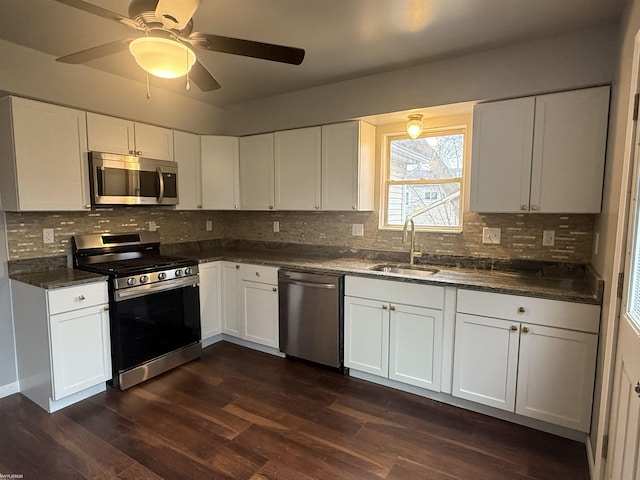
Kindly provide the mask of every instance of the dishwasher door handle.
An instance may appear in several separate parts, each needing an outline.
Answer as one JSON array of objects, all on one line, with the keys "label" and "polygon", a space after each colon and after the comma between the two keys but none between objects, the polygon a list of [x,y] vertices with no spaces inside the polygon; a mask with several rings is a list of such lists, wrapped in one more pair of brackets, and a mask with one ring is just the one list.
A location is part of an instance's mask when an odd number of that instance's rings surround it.
[{"label": "dishwasher door handle", "polygon": [[337,288],[335,284],[321,283],[317,283],[309,282],[287,279],[280,278],[279,280],[281,284],[282,283],[298,285],[306,287],[326,289],[335,289]]}]

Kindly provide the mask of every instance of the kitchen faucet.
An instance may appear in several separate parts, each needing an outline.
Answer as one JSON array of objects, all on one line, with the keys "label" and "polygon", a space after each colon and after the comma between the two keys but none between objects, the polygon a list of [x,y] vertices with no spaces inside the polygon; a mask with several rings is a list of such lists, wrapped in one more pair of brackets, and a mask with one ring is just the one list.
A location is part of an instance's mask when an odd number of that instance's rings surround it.
[{"label": "kitchen faucet", "polygon": [[405,221],[403,229],[403,235],[402,242],[407,244],[407,237],[408,225],[411,224],[410,251],[410,265],[414,265],[414,258],[422,256],[422,244],[417,251],[415,248],[415,224],[413,218],[415,214],[413,215],[408,215]]}]

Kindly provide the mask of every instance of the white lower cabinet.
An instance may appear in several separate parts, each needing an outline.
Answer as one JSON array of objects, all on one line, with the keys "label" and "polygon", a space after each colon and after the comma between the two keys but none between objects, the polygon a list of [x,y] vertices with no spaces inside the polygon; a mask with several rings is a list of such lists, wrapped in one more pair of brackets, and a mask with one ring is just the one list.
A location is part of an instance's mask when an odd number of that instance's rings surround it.
[{"label": "white lower cabinet", "polygon": [[456,324],[453,387],[453,395],[462,398],[583,432],[589,432],[595,373],[600,306],[490,293],[459,290]]},{"label": "white lower cabinet", "polygon": [[13,302],[18,372],[21,393],[49,412],[53,412],[105,389],[105,382],[111,379],[111,360],[107,286],[105,281],[49,290],[11,280]]},{"label": "white lower cabinet", "polygon": [[221,279],[220,281],[221,262],[207,262],[199,265],[200,289],[199,287],[200,299],[201,327],[201,339],[204,341],[216,335],[220,334],[222,330],[221,321]]},{"label": "white lower cabinet", "polygon": [[279,347],[279,320],[277,278],[277,268],[261,266],[240,264],[240,279],[241,291],[240,298],[241,332],[242,338],[248,341],[275,348]]},{"label": "white lower cabinet", "polygon": [[278,349],[279,343],[279,319],[277,277],[278,268],[273,267],[227,262],[221,262],[221,290],[222,294],[221,313],[222,333],[251,343]]},{"label": "white lower cabinet", "polygon": [[344,317],[345,367],[440,392],[442,363],[444,288],[440,287],[346,276],[345,284],[345,310]]}]

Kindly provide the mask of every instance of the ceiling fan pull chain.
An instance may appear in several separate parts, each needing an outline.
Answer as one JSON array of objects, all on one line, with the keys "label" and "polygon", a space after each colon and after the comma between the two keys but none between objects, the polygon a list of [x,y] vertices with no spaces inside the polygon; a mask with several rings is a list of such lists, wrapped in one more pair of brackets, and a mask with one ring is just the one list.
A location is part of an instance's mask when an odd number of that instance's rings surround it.
[{"label": "ceiling fan pull chain", "polygon": [[147,99],[150,99],[151,97],[150,93],[149,74],[150,73],[146,72],[146,95]]},{"label": "ceiling fan pull chain", "polygon": [[189,52],[187,49],[186,54],[186,65],[187,69],[186,76],[186,90],[189,91],[191,87],[189,73],[191,66],[190,68],[189,61]]}]

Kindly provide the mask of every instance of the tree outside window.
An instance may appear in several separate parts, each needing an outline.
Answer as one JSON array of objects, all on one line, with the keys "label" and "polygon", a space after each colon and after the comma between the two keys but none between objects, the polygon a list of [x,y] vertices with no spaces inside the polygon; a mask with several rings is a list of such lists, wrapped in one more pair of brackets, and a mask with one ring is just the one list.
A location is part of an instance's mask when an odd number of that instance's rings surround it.
[{"label": "tree outside window", "polygon": [[426,132],[418,139],[411,139],[405,133],[386,137],[387,159],[385,185],[386,198],[385,227],[402,226],[408,216],[413,216],[416,227],[425,230],[449,230],[458,231],[462,229],[461,193],[463,177],[465,134],[464,127],[433,132]]}]

